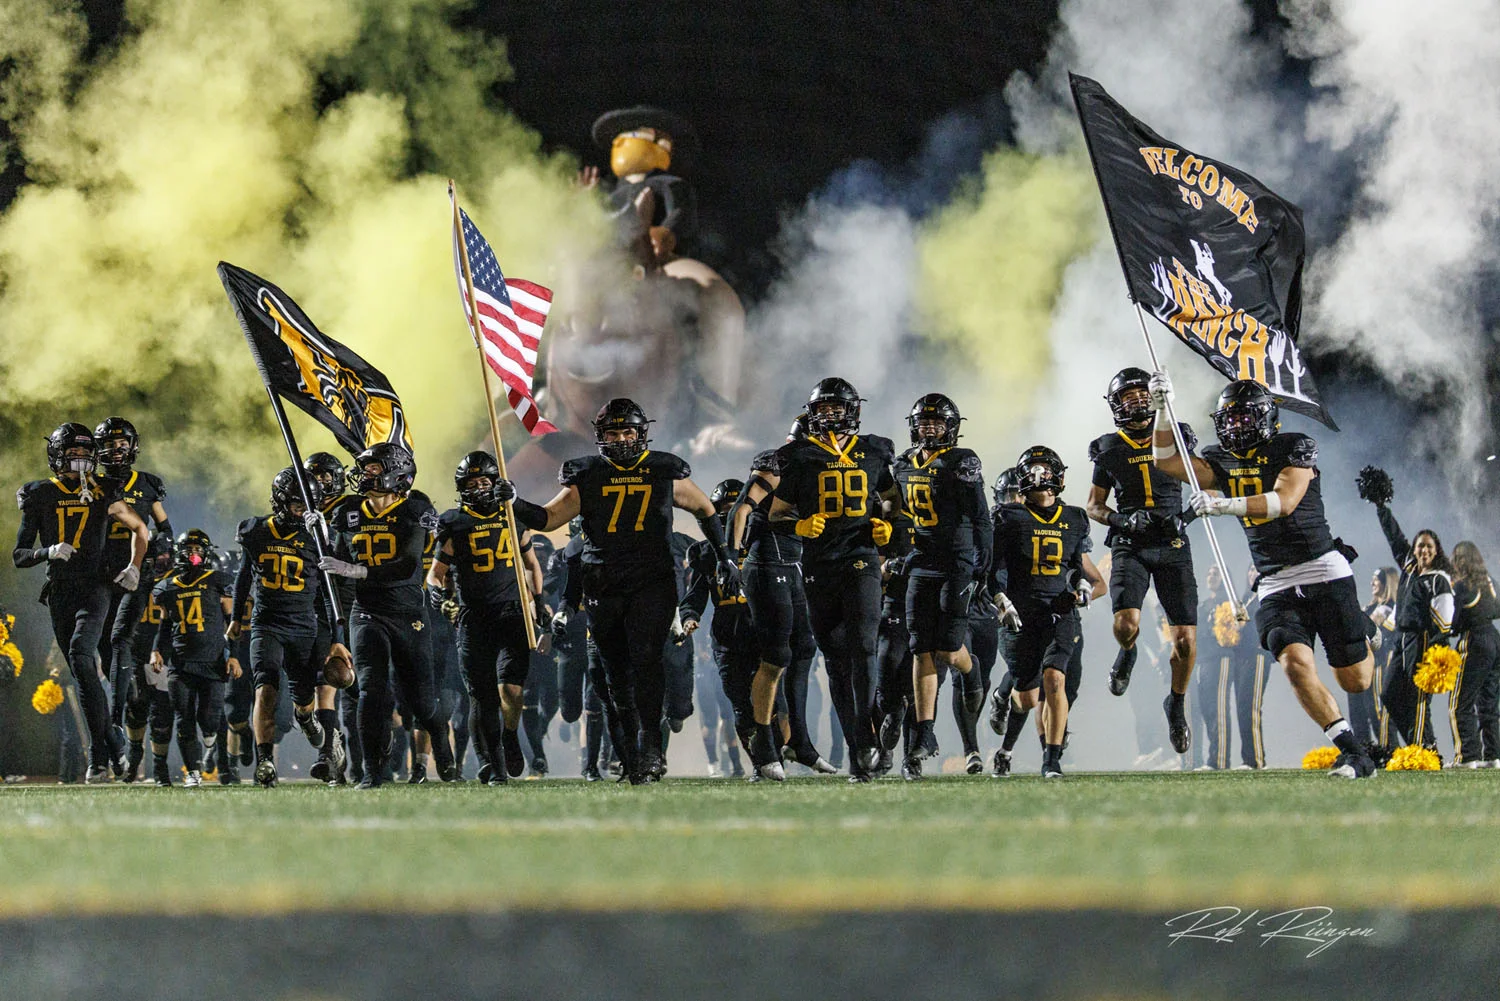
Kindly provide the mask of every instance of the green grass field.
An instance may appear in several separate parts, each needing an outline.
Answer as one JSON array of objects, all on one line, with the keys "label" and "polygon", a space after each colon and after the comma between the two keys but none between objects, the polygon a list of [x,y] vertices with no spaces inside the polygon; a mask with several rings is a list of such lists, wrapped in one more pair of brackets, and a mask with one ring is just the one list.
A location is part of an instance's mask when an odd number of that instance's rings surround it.
[{"label": "green grass field", "polygon": [[503,789],[461,786],[388,787],[374,793],[289,784],[271,792],[252,788],[14,787],[0,793],[0,917],[121,912],[275,914],[304,909],[487,910],[513,907],[874,909],[908,907],[1054,909],[1092,907],[1144,910],[1219,904],[1439,907],[1500,904],[1500,776],[1487,772],[1384,774],[1358,784],[1300,772],[1092,775],[1047,784],[1036,778],[946,778],[851,787],[840,778],[793,780],[784,786],[676,778],[648,789],[570,781],[516,782]]}]

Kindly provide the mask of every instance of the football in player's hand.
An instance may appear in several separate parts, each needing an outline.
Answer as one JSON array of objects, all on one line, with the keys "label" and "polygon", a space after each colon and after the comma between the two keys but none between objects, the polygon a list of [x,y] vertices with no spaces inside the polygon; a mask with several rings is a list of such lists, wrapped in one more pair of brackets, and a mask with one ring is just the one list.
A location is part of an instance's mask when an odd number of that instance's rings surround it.
[{"label": "football in player's hand", "polygon": [[352,663],[346,652],[340,649],[331,652],[325,660],[323,668],[323,675],[325,683],[339,689],[346,689],[352,685],[355,679]]}]

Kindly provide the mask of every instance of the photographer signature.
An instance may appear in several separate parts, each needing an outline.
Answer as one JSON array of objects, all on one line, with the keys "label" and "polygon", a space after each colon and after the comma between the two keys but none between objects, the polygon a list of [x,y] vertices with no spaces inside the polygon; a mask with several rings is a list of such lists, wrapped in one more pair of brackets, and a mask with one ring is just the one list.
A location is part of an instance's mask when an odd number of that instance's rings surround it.
[{"label": "photographer signature", "polygon": [[1374,936],[1375,928],[1339,927],[1330,921],[1334,909],[1323,906],[1312,906],[1277,912],[1255,920],[1261,912],[1258,908],[1248,911],[1234,906],[1216,906],[1179,914],[1165,922],[1166,927],[1175,929],[1169,936],[1171,948],[1183,940],[1199,940],[1223,944],[1233,944],[1241,938],[1259,937],[1261,948],[1274,939],[1314,944],[1306,957],[1311,958],[1347,938],[1366,938]]}]

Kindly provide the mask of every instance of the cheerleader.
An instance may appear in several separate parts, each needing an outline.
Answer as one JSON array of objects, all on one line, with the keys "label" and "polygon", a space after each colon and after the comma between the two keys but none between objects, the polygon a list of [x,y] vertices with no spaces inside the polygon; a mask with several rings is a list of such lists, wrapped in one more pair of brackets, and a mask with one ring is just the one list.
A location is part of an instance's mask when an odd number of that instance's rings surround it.
[{"label": "cheerleader", "polygon": [[1370,600],[1363,609],[1372,624],[1371,647],[1375,651],[1374,674],[1371,686],[1363,692],[1348,693],[1349,719],[1357,739],[1364,743],[1385,746],[1387,741],[1388,720],[1379,696],[1387,675],[1392,656],[1397,646],[1395,612],[1396,598],[1399,575],[1395,567],[1382,567],[1372,575]]},{"label": "cheerleader", "polygon": [[1500,768],[1500,681],[1500,634],[1492,623],[1500,614],[1500,602],[1481,553],[1473,542],[1463,541],[1456,545],[1453,553],[1455,613],[1453,627],[1455,646],[1463,656],[1463,662],[1450,697],[1450,718],[1456,751],[1454,764],[1475,768],[1482,767]]}]

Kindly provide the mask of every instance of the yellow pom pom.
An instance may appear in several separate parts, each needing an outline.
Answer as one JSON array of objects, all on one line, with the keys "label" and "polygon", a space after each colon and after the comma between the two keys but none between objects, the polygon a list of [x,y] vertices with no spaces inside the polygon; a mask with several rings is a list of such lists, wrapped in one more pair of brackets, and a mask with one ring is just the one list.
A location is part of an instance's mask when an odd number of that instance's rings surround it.
[{"label": "yellow pom pom", "polygon": [[1394,751],[1386,767],[1387,771],[1401,771],[1405,770],[1422,771],[1436,771],[1441,769],[1441,760],[1435,751],[1416,745],[1407,745]]},{"label": "yellow pom pom", "polygon": [[1328,770],[1333,766],[1340,753],[1336,746],[1327,745],[1314,748],[1306,753],[1302,761],[1301,768],[1309,770]]},{"label": "yellow pom pom", "polygon": [[64,701],[63,689],[53,680],[49,678],[41,683],[34,692],[32,698],[33,708],[39,713],[45,715],[50,714],[58,709]]},{"label": "yellow pom pom", "polygon": [[1413,679],[1417,688],[1424,693],[1445,693],[1453,689],[1462,664],[1462,657],[1456,650],[1444,645],[1434,644],[1425,651],[1419,663]]},{"label": "yellow pom pom", "polygon": [[1226,601],[1217,606],[1214,613],[1213,628],[1215,638],[1221,647],[1233,647],[1238,645],[1240,638],[1240,626],[1231,603]]}]

